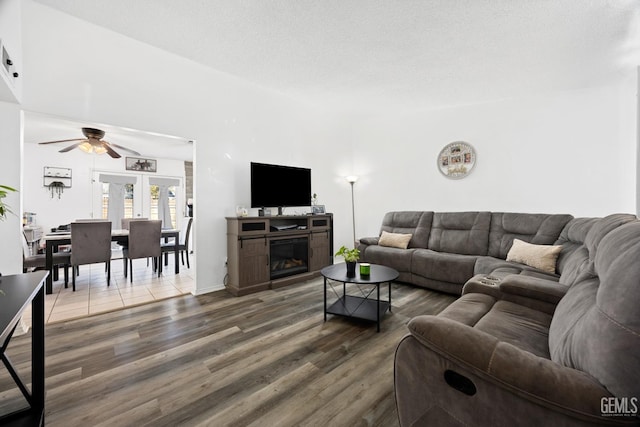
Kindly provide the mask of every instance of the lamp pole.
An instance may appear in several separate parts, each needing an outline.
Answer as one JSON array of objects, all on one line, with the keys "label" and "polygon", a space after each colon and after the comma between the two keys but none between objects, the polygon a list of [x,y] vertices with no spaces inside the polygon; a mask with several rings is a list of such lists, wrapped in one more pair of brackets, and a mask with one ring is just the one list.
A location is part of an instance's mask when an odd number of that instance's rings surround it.
[{"label": "lamp pole", "polygon": [[356,246],[356,237],[355,218],[355,214],[354,191],[354,185],[358,178],[357,176],[350,176],[346,177],[351,186],[351,194],[352,216],[352,223],[353,235],[353,239],[354,249]]}]

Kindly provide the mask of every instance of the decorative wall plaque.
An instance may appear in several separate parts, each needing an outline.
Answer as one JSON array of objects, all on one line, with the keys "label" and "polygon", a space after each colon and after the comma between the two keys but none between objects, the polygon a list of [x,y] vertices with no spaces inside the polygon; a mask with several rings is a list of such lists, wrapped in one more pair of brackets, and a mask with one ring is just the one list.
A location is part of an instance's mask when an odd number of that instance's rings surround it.
[{"label": "decorative wall plaque", "polygon": [[461,179],[468,175],[474,167],[476,160],[476,156],[474,148],[468,143],[460,141],[456,141],[449,144],[443,148],[438,156],[438,167],[441,173],[445,176],[452,179]]}]

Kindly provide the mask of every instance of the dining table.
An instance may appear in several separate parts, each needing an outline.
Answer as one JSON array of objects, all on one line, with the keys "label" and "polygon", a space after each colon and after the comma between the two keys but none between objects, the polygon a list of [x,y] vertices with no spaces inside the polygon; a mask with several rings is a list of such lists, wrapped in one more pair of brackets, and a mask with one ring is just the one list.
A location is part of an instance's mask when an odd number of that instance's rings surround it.
[{"label": "dining table", "polygon": [[[45,245],[45,269],[50,272],[46,279],[45,290],[46,294],[52,294],[53,288],[54,273],[53,264],[53,254],[60,246],[71,245],[71,231],[58,231],[44,235]],[[179,274],[179,236],[180,230],[176,229],[163,229],[161,232],[165,242],[173,237],[175,246],[174,253],[174,260],[175,274]],[[129,230],[123,229],[113,229],[111,235],[113,241],[126,246],[128,245],[129,234]]]}]

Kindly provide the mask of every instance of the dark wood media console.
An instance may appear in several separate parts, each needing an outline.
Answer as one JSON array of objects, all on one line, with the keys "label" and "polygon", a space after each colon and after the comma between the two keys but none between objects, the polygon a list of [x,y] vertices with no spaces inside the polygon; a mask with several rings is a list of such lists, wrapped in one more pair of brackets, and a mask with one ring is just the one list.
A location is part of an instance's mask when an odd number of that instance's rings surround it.
[{"label": "dark wood media console", "polygon": [[319,276],[320,269],[333,263],[333,214],[320,214],[322,215],[246,217],[227,217],[227,257],[228,279],[225,285],[232,294],[239,296],[262,290],[277,288]]}]

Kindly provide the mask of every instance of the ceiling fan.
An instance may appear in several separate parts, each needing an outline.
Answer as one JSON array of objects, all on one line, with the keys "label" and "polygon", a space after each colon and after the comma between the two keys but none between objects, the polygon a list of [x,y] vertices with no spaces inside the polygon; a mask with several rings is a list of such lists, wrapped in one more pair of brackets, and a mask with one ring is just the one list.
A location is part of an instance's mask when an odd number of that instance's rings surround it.
[{"label": "ceiling fan", "polygon": [[79,148],[86,153],[91,153],[102,154],[107,153],[113,158],[120,158],[121,156],[112,147],[127,151],[135,155],[140,155],[140,153],[122,146],[102,140],[105,134],[103,130],[93,128],[83,127],[82,132],[86,138],[69,139],[43,142],[38,143],[41,144],[50,144],[55,143],[77,141],[77,142],[60,150],[61,153],[67,152],[75,148]]}]

